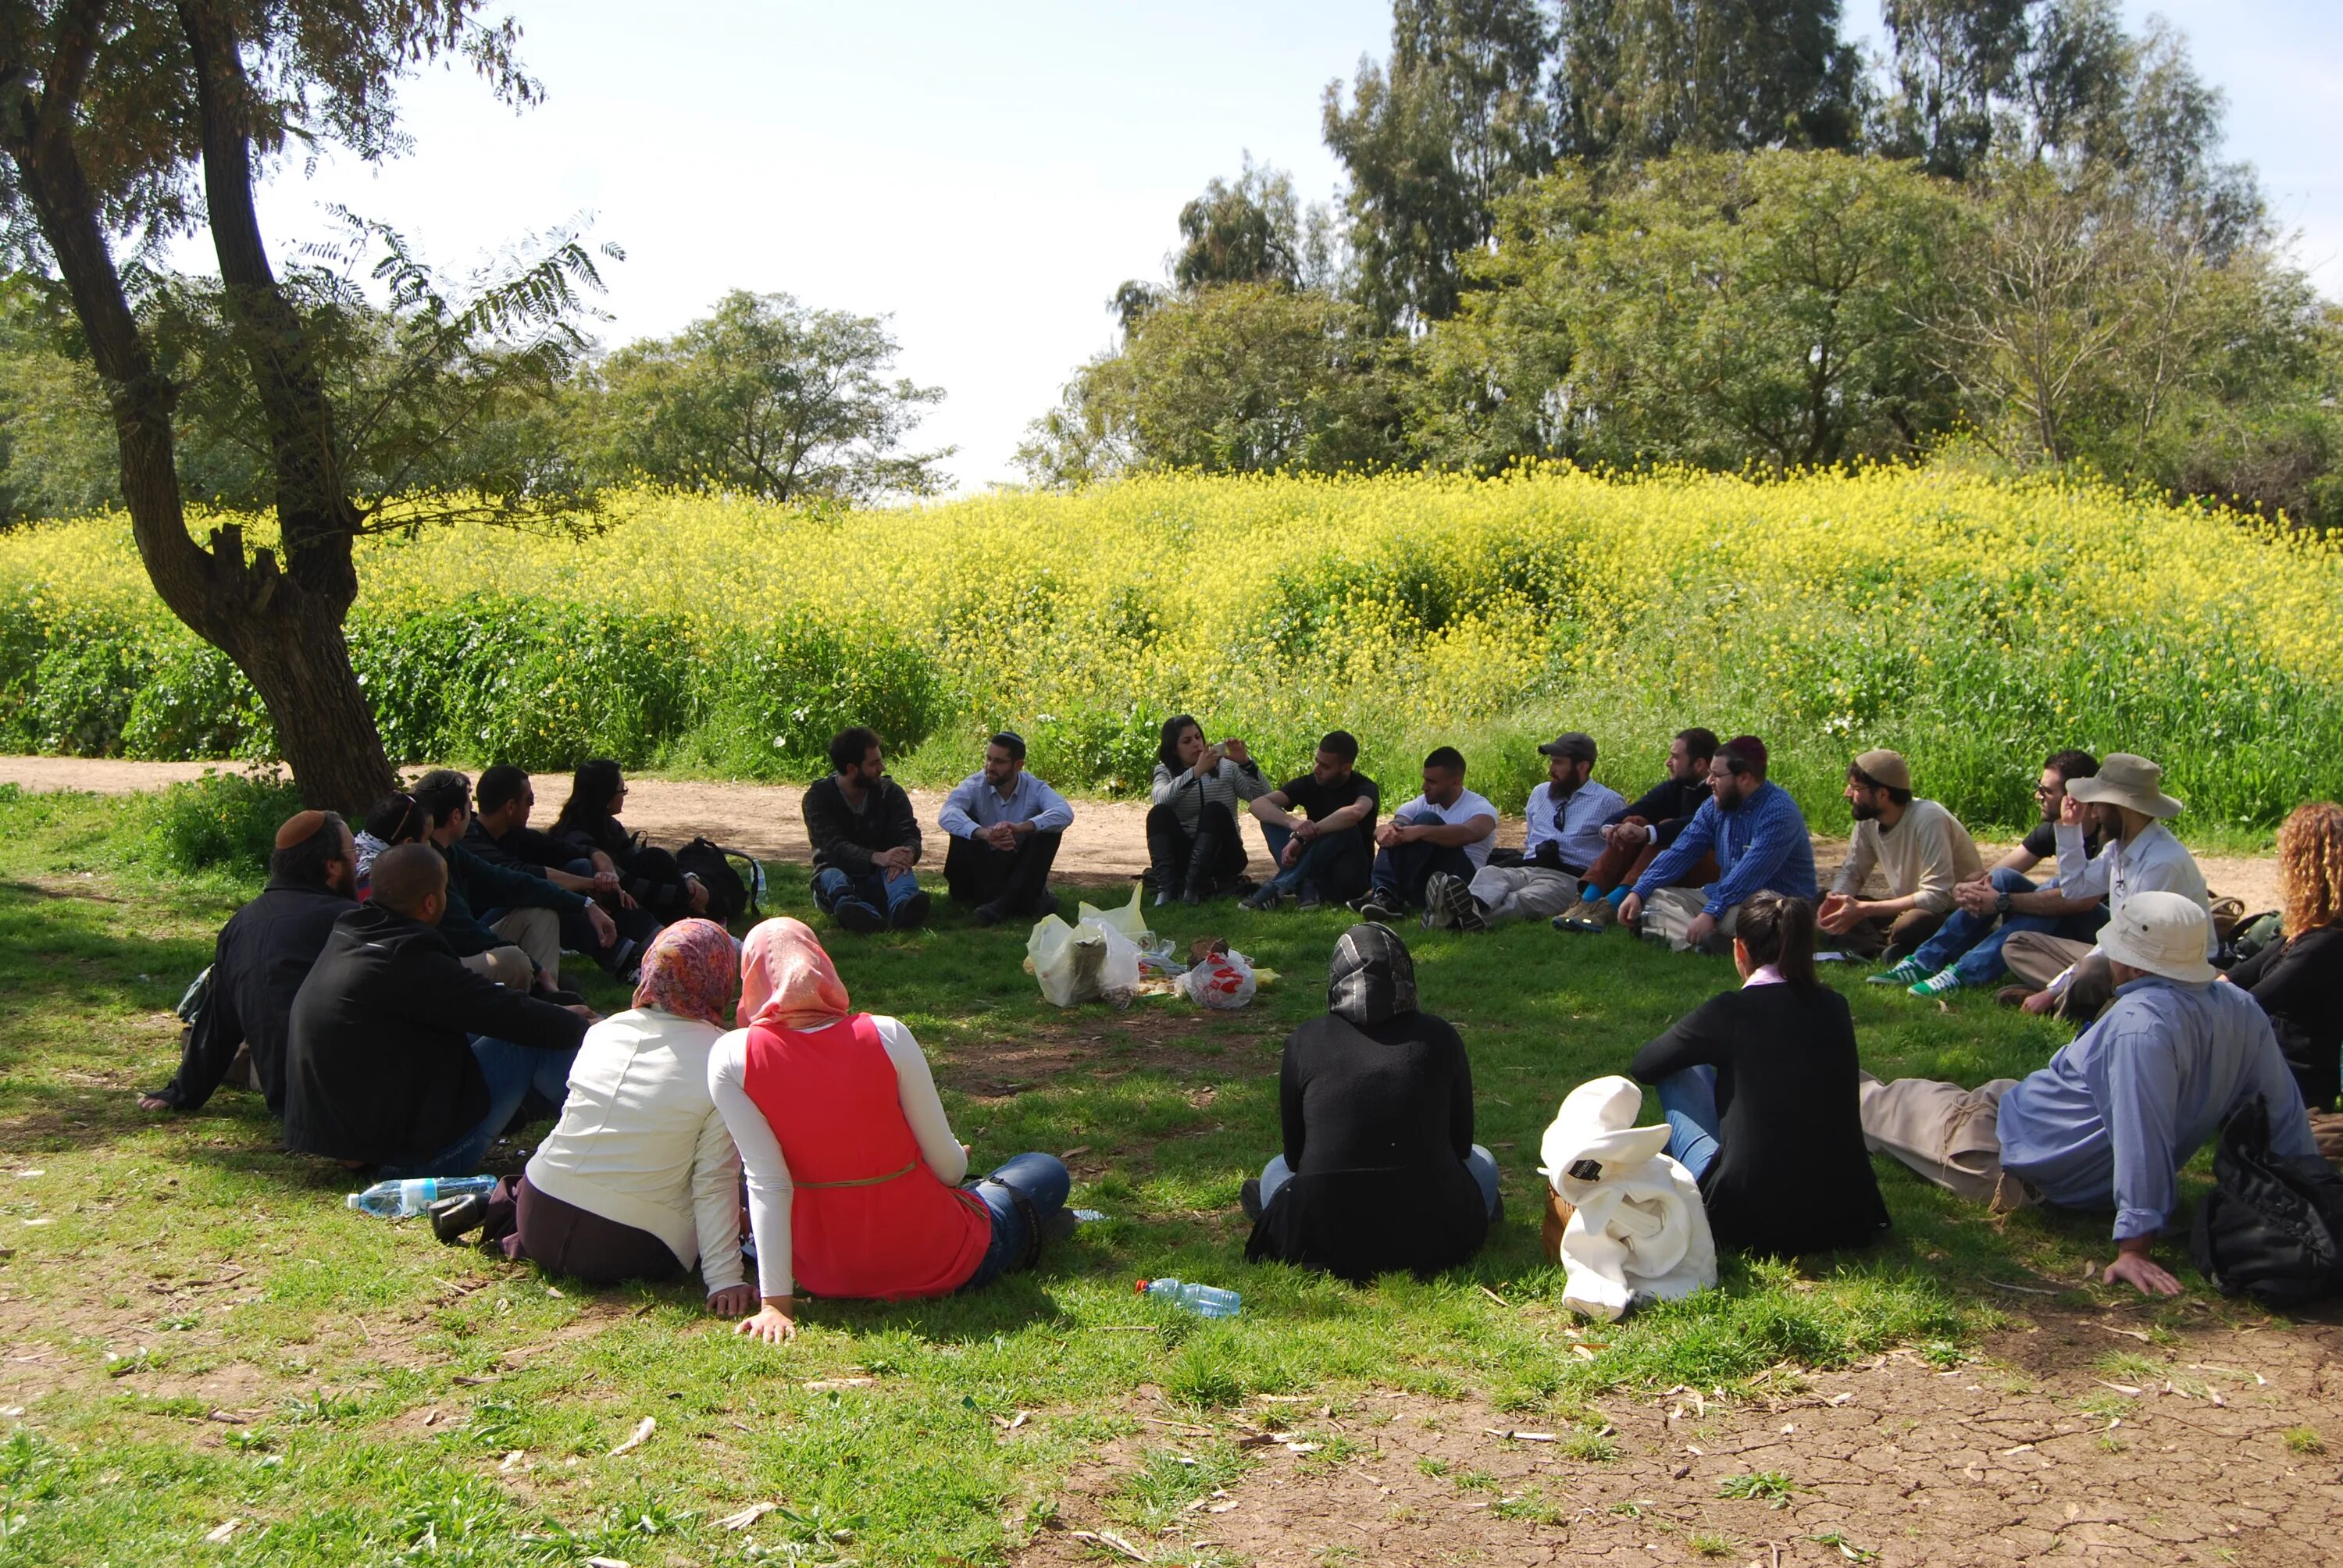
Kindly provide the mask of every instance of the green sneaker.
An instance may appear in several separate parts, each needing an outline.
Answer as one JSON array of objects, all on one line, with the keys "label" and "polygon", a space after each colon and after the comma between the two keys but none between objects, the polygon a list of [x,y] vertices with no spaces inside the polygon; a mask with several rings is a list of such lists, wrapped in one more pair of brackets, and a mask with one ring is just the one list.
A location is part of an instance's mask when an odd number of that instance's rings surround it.
[{"label": "green sneaker", "polygon": [[1963,982],[1956,969],[1948,967],[1935,975],[1908,987],[1908,993],[1914,996],[1927,999],[1939,997],[1963,988]]},{"label": "green sneaker", "polygon": [[1866,983],[1874,985],[1909,987],[1918,981],[1929,978],[1929,970],[1915,957],[1908,957],[1893,967],[1866,977]]}]

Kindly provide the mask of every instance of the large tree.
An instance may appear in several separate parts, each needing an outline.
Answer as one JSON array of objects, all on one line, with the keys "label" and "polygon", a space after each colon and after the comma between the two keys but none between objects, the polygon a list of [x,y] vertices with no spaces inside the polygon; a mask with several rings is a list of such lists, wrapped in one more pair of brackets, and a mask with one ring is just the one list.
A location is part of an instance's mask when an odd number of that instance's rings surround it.
[{"label": "large tree", "polygon": [[[0,217],[19,262],[60,280],[110,406],[119,453],[121,491],[142,561],[166,606],[236,662],[262,697],[306,799],[348,810],[368,805],[395,778],[350,661],[342,622],[358,590],[354,546],[366,532],[458,516],[518,518],[558,508],[568,498],[528,493],[508,476],[431,475],[447,503],[358,493],[366,472],[417,476],[447,447],[447,423],[474,417],[501,389],[549,382],[584,344],[569,322],[594,275],[590,256],[568,237],[458,299],[391,235],[374,232],[403,363],[377,385],[378,399],[356,411],[337,406],[331,333],[321,328],[316,289],[287,286],[263,243],[255,190],[266,162],[291,148],[337,145],[370,162],[399,151],[395,88],[422,64],[464,61],[505,101],[526,106],[538,94],[515,60],[516,25],[481,19],[479,0],[40,0],[0,5]],[[220,527],[201,544],[187,530],[174,426],[196,374],[212,407],[240,410],[256,438],[277,527],[276,544],[249,547],[239,526]],[[158,241],[207,227],[220,271],[200,303],[170,317],[186,330],[177,354],[165,355],[127,281],[153,277]],[[367,444],[406,455],[367,460]]]}]

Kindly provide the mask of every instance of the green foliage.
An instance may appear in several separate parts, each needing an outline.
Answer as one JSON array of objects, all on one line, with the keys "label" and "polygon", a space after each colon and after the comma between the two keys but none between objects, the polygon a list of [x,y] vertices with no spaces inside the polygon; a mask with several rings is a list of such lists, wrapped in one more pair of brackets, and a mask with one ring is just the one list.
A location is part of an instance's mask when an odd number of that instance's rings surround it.
[{"label": "green foliage", "polygon": [[250,879],[264,872],[279,826],[304,807],[298,790],[283,776],[206,773],[199,781],[171,786],[148,807],[152,848],[166,867],[185,874],[223,871]]}]

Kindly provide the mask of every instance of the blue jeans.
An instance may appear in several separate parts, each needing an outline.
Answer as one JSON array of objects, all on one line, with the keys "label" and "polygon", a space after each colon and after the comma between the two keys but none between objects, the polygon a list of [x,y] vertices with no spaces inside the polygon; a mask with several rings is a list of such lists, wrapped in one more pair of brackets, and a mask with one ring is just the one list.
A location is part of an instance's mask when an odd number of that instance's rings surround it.
[{"label": "blue jeans", "polygon": [[[1914,960],[1928,976],[1952,966],[1965,987],[1983,987],[1999,979],[2006,970],[2000,953],[2008,935],[2022,930],[2038,931],[2077,941],[2091,941],[2107,917],[2104,904],[2080,914],[2063,916],[2013,914],[1996,924],[1997,917],[1956,909],[1937,932],[1914,953]],[[1996,891],[2015,894],[2035,891],[2037,885],[2019,872],[1996,868],[1989,878]]]},{"label": "blue jeans", "polygon": [[1026,1211],[1012,1195],[1011,1188],[1031,1204],[1031,1220],[1047,1231],[1051,1219],[1064,1207],[1070,1193],[1071,1175],[1061,1160],[1045,1153],[1027,1152],[1011,1159],[976,1183],[973,1189],[991,1214],[991,1239],[976,1271],[958,1289],[964,1291],[979,1289],[1004,1274],[1021,1269],[1035,1243]]},{"label": "blue jeans", "polygon": [[566,1098],[568,1076],[577,1050],[546,1050],[525,1047],[487,1036],[476,1036],[470,1044],[488,1087],[489,1108],[481,1121],[445,1149],[412,1166],[380,1167],[378,1180],[401,1180],[412,1177],[476,1174],[490,1144],[518,1110],[532,1089],[558,1111]]},{"label": "blue jeans", "polygon": [[[1494,1218],[1499,1200],[1499,1171],[1491,1151],[1477,1143],[1473,1145],[1463,1163],[1481,1189],[1488,1213]],[[1276,1192],[1293,1175],[1284,1155],[1281,1153],[1272,1157],[1264,1167],[1260,1181],[1260,1200],[1264,1211]]]},{"label": "blue jeans", "polygon": [[873,868],[856,873],[831,866],[817,872],[811,884],[816,906],[826,914],[835,914],[840,904],[849,902],[859,904],[872,916],[900,929],[906,921],[905,906],[920,892],[915,871],[909,869],[889,876]]},{"label": "blue jeans", "polygon": [[1716,1072],[1713,1067],[1703,1065],[1687,1068],[1660,1081],[1654,1087],[1671,1134],[1665,1152],[1683,1165],[1696,1181],[1718,1154],[1721,1120],[1715,1099]]},{"label": "blue jeans", "polygon": [[1347,830],[1318,836],[1307,842],[1292,866],[1282,865],[1283,852],[1294,835],[1290,829],[1264,821],[1260,826],[1272,862],[1280,868],[1268,885],[1281,892],[1298,891],[1304,883],[1314,884],[1325,899],[1342,902],[1366,891],[1368,858],[1357,830]]}]

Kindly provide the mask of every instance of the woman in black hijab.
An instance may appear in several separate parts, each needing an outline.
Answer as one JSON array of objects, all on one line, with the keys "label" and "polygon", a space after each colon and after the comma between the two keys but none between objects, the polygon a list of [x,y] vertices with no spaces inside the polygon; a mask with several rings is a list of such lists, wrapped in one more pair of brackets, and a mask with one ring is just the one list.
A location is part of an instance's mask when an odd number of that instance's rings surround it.
[{"label": "woman in black hijab", "polygon": [[1246,1209],[1257,1221],[1246,1251],[1249,1261],[1273,1259],[1321,1269],[1355,1282],[1403,1269],[1426,1277],[1471,1258],[1501,1212],[1494,1158],[1474,1142],[1471,1069],[1462,1040],[1447,1021],[1419,1010],[1412,960],[1400,938],[1386,926],[1356,924],[1337,940],[1330,970],[1329,1013],[1296,1030],[1285,1044],[1280,1086],[1284,1150],[1245,1191]]}]

